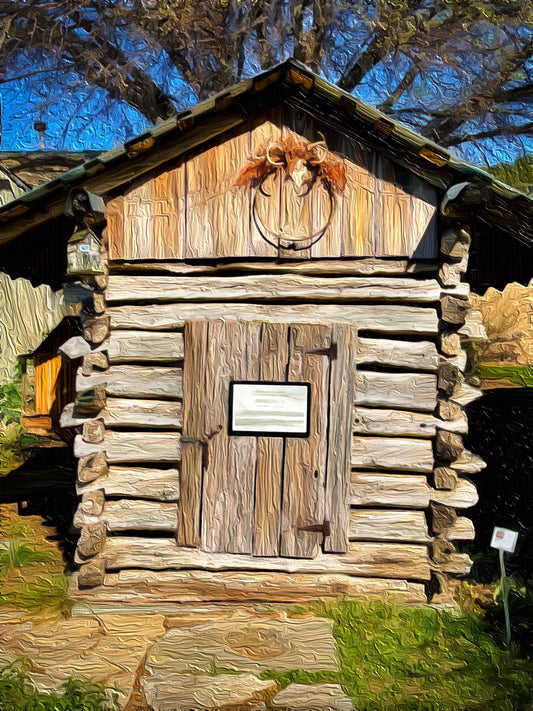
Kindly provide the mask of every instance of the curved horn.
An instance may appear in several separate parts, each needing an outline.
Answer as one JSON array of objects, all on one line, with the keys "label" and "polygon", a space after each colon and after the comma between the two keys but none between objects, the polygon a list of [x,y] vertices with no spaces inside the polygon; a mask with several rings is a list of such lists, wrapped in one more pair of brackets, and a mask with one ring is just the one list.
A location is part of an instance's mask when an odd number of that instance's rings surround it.
[{"label": "curved horn", "polygon": [[314,161],[318,163],[322,163],[326,160],[327,156],[328,150],[324,134],[318,131],[318,135],[322,138],[320,139],[322,140],[308,144],[307,149],[308,151],[312,151],[314,149],[318,149],[323,151],[322,157],[317,157]]},{"label": "curved horn", "polygon": [[282,146],[273,142],[272,142],[267,146],[266,153],[266,158],[269,163],[274,166],[281,166],[283,165],[283,161],[279,162],[274,161],[270,156],[270,152],[273,147],[277,147],[281,150],[283,150]]}]

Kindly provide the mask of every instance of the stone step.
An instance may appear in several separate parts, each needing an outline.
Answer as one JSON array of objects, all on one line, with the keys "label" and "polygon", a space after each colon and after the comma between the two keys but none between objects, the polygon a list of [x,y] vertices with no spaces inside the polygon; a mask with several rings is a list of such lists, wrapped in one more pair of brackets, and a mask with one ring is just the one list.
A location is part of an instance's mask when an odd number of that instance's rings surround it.
[{"label": "stone step", "polygon": [[308,685],[292,683],[276,695],[270,704],[277,711],[322,711],[356,711],[350,698],[345,695],[340,685],[336,684],[328,684]]},{"label": "stone step", "polygon": [[273,680],[261,680],[252,674],[223,674],[212,676],[163,672],[151,676],[142,678],[141,682],[147,702],[156,711],[213,711],[214,709],[237,708],[242,711],[258,711],[265,708],[265,701],[270,700],[278,688]]}]

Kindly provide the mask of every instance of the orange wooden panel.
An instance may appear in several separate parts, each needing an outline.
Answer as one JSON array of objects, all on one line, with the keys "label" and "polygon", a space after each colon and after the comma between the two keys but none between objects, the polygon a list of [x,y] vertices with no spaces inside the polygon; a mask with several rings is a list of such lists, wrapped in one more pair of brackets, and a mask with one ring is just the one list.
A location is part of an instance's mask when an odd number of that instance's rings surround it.
[{"label": "orange wooden panel", "polygon": [[59,355],[40,364],[35,367],[34,385],[35,393],[35,415],[45,415],[49,414],[55,401],[57,396],[56,387],[58,384],[58,379],[62,363],[62,356]]}]

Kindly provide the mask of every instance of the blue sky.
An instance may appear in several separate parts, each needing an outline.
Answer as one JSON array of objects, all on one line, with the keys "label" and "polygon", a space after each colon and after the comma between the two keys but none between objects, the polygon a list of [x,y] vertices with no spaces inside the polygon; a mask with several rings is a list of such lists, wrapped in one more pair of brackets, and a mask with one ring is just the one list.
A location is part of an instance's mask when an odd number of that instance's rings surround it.
[{"label": "blue sky", "polygon": [[[138,111],[122,101],[109,98],[105,90],[86,84],[67,63],[58,68],[54,57],[27,50],[14,56],[0,85],[1,119],[2,130],[1,150],[6,151],[46,149],[51,150],[103,150],[112,148],[143,132],[150,123]],[[122,50],[135,56],[137,63],[175,100],[176,108],[185,109],[196,102],[194,93],[162,50],[154,50],[126,36],[120,42]],[[409,93],[404,95],[396,105],[397,109],[407,109],[404,116],[416,131],[418,125],[409,111],[418,101],[429,107],[438,107],[472,79],[466,73],[452,70],[443,65],[418,77]],[[452,150],[464,158],[484,167],[495,162],[509,162],[524,152],[524,145],[503,138],[483,145],[465,144]],[[374,106],[384,100],[388,89],[394,88],[396,71],[407,68],[407,59],[399,54],[392,68],[378,65],[355,90],[354,95]],[[343,54],[346,37],[333,31],[328,39],[330,53]],[[245,73],[249,75],[258,71],[251,61],[245,63]],[[35,122],[46,123],[46,130],[40,135],[34,127]],[[329,79],[335,81],[339,78],[332,70]],[[533,147],[533,140],[525,144],[530,151]],[[402,119],[402,113],[396,113],[393,118]],[[473,129],[480,129],[479,123],[471,125]],[[292,54],[292,47],[286,47],[287,54]],[[251,50],[246,57],[254,57]]]}]

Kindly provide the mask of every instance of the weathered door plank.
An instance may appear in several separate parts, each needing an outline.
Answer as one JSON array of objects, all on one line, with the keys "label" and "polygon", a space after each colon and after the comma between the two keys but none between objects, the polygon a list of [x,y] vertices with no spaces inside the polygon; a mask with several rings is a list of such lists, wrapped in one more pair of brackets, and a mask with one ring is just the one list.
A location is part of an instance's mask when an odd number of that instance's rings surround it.
[{"label": "weathered door plank", "polygon": [[181,490],[178,512],[178,523],[177,540],[179,545],[197,547],[200,543],[200,535],[201,497],[203,477],[203,446],[206,395],[205,390],[208,325],[206,321],[192,321],[185,324],[184,338],[186,358],[185,363],[183,389],[184,393],[183,412],[182,457],[180,486]]}]

